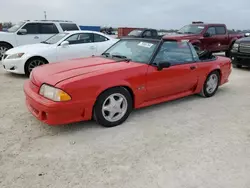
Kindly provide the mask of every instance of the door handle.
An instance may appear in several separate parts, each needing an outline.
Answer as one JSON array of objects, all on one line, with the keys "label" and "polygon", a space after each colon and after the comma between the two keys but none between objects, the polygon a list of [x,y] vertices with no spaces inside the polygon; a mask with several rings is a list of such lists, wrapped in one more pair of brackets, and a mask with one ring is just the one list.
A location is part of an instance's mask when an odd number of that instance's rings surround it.
[{"label": "door handle", "polygon": [[191,71],[192,70],[196,69],[196,66],[190,66]]},{"label": "door handle", "polygon": [[34,39],[39,39],[39,37],[37,36],[35,36]]}]

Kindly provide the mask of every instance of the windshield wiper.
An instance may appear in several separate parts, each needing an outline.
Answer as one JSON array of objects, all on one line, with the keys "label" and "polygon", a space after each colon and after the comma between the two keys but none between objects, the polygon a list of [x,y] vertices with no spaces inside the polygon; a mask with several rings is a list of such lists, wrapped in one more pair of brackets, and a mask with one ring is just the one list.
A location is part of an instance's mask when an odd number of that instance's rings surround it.
[{"label": "windshield wiper", "polygon": [[47,41],[43,41],[40,43],[49,44],[51,43],[45,42]]},{"label": "windshield wiper", "polygon": [[127,56],[117,55],[112,55],[112,57],[123,59],[129,62],[130,61],[132,61],[126,57]]},{"label": "windshield wiper", "polygon": [[106,56],[104,57],[109,57],[110,55],[110,53],[103,53],[102,55]]},{"label": "windshield wiper", "polygon": [[185,32],[185,34],[195,34],[192,32]]}]

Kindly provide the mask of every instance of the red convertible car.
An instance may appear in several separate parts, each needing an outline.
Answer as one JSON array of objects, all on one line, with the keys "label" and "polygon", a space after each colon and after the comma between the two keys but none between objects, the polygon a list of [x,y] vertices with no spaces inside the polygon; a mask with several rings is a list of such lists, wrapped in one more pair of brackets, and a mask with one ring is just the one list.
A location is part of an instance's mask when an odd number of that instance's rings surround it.
[{"label": "red convertible car", "polygon": [[200,94],[204,97],[210,97],[215,94],[219,86],[227,82],[231,71],[231,59],[224,57],[216,57],[208,52],[197,54],[193,46],[187,42],[165,39],[158,40],[148,39],[126,38],[128,39],[122,39],[105,51],[101,56],[70,60],[63,63],[54,63],[38,67],[33,70],[28,81],[24,84],[24,90],[26,97],[26,103],[29,110],[36,118],[45,123],[51,125],[58,125],[94,119],[98,123],[106,127],[112,127],[123,123],[128,117],[132,110],[172,100],[194,94]]}]

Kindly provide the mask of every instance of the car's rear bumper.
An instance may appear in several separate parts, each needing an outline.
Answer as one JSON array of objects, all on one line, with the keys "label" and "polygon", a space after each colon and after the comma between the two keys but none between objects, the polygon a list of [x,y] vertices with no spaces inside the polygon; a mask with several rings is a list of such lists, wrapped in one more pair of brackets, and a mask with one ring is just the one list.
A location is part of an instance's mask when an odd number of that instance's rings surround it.
[{"label": "car's rear bumper", "polygon": [[242,65],[246,66],[250,66],[250,52],[249,54],[237,52],[232,52],[231,54],[232,60],[232,64]]},{"label": "car's rear bumper", "polygon": [[24,86],[24,90],[26,98],[26,105],[29,111],[39,120],[49,125],[61,125],[76,122],[87,120],[91,120],[92,109],[88,108],[89,104],[84,105],[86,104],[79,102],[54,102],[43,97],[38,94],[37,92],[33,91],[32,86],[32,84],[29,80],[25,82]]}]

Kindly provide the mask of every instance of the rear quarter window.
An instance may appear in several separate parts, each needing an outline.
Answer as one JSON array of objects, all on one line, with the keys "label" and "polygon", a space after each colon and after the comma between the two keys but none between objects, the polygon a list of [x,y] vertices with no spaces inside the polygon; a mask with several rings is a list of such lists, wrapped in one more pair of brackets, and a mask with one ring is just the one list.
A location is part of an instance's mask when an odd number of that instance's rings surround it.
[{"label": "rear quarter window", "polygon": [[76,24],[70,23],[60,23],[60,25],[63,31],[70,31],[79,30],[79,29]]}]

